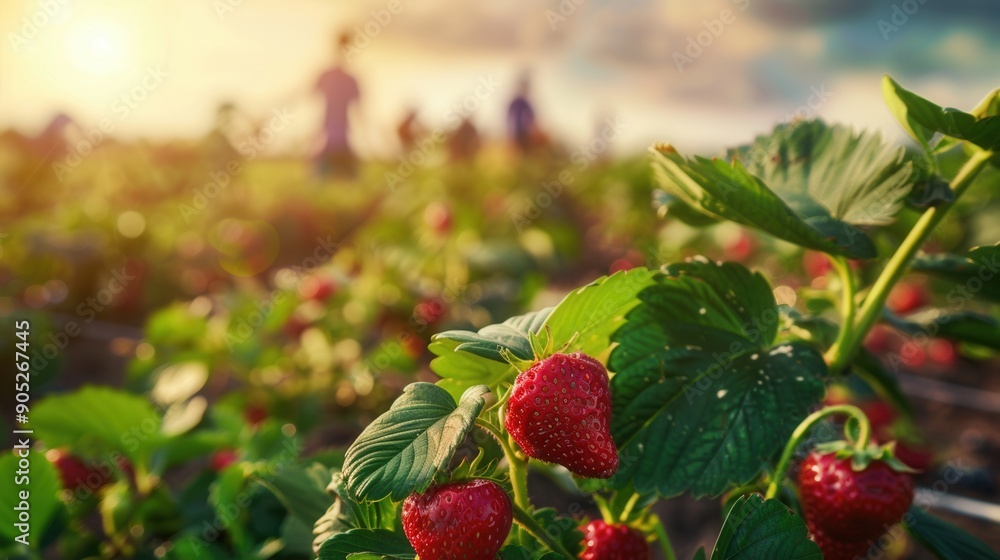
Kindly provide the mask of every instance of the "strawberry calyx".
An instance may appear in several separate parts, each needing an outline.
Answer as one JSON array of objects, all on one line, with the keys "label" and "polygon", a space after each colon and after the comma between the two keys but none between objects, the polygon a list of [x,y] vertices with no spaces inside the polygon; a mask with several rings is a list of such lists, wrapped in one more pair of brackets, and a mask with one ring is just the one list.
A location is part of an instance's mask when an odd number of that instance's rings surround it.
[{"label": "strawberry calyx", "polygon": [[500,353],[503,358],[516,369],[518,373],[522,373],[530,368],[538,362],[558,353],[569,353],[570,349],[574,346],[579,338],[580,333],[576,332],[568,341],[556,348],[550,327],[546,325],[538,331],[528,333],[529,342],[533,355],[532,359],[524,359],[517,356],[507,348],[501,348]]},{"label": "strawberry calyx", "polygon": [[852,471],[859,472],[864,471],[872,463],[876,461],[884,463],[896,472],[913,473],[918,472],[902,462],[895,454],[896,441],[892,441],[882,445],[870,444],[859,449],[854,443],[842,440],[820,444],[816,446],[815,451],[821,454],[834,454],[837,459],[850,459]]}]

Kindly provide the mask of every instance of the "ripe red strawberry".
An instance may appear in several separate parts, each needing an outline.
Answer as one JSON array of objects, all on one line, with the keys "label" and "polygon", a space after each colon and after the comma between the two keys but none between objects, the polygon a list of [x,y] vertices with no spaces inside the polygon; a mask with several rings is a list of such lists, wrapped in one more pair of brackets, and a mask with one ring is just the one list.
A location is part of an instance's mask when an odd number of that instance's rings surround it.
[{"label": "ripe red strawberry", "polygon": [[507,408],[505,423],[507,431],[529,457],[562,465],[577,475],[594,478],[609,478],[617,471],[619,460],[617,450],[610,434],[611,402],[608,375],[603,365],[589,356],[578,352],[568,355],[558,353],[537,362],[517,377]]},{"label": "ripe red strawberry", "polygon": [[584,528],[584,552],[580,555],[581,560],[649,560],[651,556],[649,545],[642,533],[625,525],[608,524],[601,520],[595,520],[587,524]]},{"label": "ripe red strawberry", "polygon": [[85,487],[95,490],[108,484],[111,480],[110,474],[103,473],[92,464],[87,463],[75,456],[59,450],[51,450],[46,453],[46,457],[58,470],[61,483],[63,488],[74,491],[80,488]]},{"label": "ripe red strawberry", "polygon": [[422,494],[413,494],[405,499],[402,510],[402,522],[405,535],[422,560],[494,560],[510,531],[513,519],[511,500],[503,488],[494,482],[482,479],[456,482],[432,487]]},{"label": "ripe red strawberry", "polygon": [[[856,555],[864,556],[872,541],[877,540],[890,526],[899,521],[912,504],[915,482],[910,474],[899,471],[882,459],[874,459],[863,470],[854,471],[851,458],[837,458],[836,453],[822,453],[814,451],[803,462],[798,475],[800,497],[804,517],[811,534],[823,552],[826,560],[852,560]],[[898,464],[897,459],[887,459]]]}]

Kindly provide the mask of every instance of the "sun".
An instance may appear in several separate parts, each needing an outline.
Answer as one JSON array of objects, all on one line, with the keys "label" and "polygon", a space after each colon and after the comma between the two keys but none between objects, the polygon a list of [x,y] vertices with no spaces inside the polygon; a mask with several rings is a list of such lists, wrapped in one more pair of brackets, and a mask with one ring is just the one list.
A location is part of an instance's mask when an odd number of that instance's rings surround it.
[{"label": "sun", "polygon": [[130,30],[123,22],[107,17],[96,16],[89,18],[75,21],[71,23],[64,36],[63,47],[67,61],[80,73],[94,77],[113,77],[129,71],[135,66],[135,41]]}]

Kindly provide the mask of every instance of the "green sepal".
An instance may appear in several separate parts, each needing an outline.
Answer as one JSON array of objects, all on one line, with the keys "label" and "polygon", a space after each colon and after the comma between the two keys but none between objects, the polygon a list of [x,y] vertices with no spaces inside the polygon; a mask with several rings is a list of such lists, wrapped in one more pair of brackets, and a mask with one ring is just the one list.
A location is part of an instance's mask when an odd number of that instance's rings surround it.
[{"label": "green sepal", "polygon": [[852,469],[856,472],[864,471],[873,461],[881,461],[897,472],[914,473],[918,472],[901,461],[895,455],[896,441],[894,441],[881,445],[870,444],[862,450],[857,449],[852,443],[845,440],[840,440],[817,445],[814,450],[821,454],[835,454],[837,459],[850,459]]}]

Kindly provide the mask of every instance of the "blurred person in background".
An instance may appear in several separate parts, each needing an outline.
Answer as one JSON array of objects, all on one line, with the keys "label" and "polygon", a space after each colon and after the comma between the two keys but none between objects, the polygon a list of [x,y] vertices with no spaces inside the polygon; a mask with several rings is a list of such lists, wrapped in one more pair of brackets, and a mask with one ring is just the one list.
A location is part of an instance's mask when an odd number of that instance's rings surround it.
[{"label": "blurred person in background", "polygon": [[539,135],[535,113],[531,103],[528,98],[530,90],[530,77],[526,72],[520,79],[516,93],[508,108],[507,119],[508,134],[513,145],[522,156],[531,152]]},{"label": "blurred person in background", "polygon": [[470,116],[466,116],[461,121],[458,127],[451,131],[447,139],[447,144],[450,160],[455,163],[462,162],[474,162],[475,159],[481,147],[481,141],[478,131],[474,125]]},{"label": "blurred person in background", "polygon": [[317,172],[321,176],[334,176],[352,178],[356,175],[357,159],[349,144],[349,115],[351,107],[358,104],[360,97],[357,81],[345,68],[344,56],[351,43],[351,35],[342,32],[336,40],[335,65],[321,74],[316,82],[315,90],[321,94],[325,102],[325,113],[322,131],[322,146],[315,159]]},{"label": "blurred person in background", "polygon": [[231,160],[237,160],[241,157],[237,148],[241,140],[257,132],[258,125],[232,102],[227,101],[222,103],[217,107],[214,126],[203,139],[201,148],[212,169],[222,169]]},{"label": "blurred person in background", "polygon": [[407,153],[413,150],[418,140],[426,135],[427,131],[418,119],[418,111],[414,108],[410,106],[397,127],[397,136],[403,151]]}]

